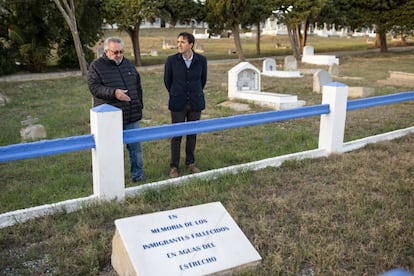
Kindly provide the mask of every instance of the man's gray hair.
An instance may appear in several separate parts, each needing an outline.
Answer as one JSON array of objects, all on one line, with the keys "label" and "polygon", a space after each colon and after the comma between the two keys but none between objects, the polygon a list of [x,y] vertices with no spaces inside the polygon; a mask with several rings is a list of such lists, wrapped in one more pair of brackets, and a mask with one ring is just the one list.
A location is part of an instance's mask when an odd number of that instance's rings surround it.
[{"label": "man's gray hair", "polygon": [[122,39],[118,37],[109,37],[105,39],[104,44],[104,50],[107,50],[109,45],[109,43],[117,43],[121,44],[122,48],[124,47],[124,43]]}]

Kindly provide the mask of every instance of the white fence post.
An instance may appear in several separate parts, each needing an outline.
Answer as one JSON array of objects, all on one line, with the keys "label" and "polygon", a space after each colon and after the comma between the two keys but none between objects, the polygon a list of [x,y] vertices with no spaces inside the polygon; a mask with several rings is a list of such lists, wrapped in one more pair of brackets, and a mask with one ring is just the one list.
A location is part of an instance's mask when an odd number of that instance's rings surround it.
[{"label": "white fence post", "polygon": [[338,82],[332,82],[323,86],[323,91],[322,104],[330,104],[330,113],[321,115],[319,138],[319,149],[325,149],[329,153],[342,151],[346,117],[346,111],[348,92],[348,86]]},{"label": "white fence post", "polygon": [[92,151],[93,188],[95,197],[106,199],[112,199],[116,198],[120,200],[124,199],[125,195],[124,170],[123,139],[122,110],[107,104],[92,108],[90,112],[91,132],[94,136],[96,147]]}]

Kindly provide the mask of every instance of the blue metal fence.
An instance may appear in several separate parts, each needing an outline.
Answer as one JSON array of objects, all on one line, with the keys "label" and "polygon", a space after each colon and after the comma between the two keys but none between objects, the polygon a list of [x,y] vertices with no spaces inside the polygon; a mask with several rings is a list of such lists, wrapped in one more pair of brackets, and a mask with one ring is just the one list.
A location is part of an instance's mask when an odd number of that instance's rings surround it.
[{"label": "blue metal fence", "polygon": [[[264,112],[259,113],[238,115],[227,117],[219,118],[167,125],[157,126],[123,131],[123,142],[126,144],[133,142],[154,140],[177,136],[208,132],[275,122],[326,114],[330,114],[329,105],[325,104],[322,104],[285,110]],[[0,147],[0,162],[5,162],[23,159],[32,158],[95,148],[95,143],[93,135],[88,135],[78,136],[11,145]],[[414,100],[414,91],[409,91],[387,95],[347,101],[347,111],[407,101]]]},{"label": "blue metal fence", "polygon": [[414,100],[414,91],[409,91],[405,92],[402,92],[388,95],[372,97],[348,101],[347,105],[347,109],[348,111],[365,108],[396,103],[401,102],[412,100]]}]

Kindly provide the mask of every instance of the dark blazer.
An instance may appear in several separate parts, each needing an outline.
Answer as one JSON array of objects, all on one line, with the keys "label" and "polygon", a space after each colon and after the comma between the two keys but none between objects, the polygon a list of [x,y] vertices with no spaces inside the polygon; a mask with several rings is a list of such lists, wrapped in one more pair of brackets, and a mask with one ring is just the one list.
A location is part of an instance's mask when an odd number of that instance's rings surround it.
[{"label": "dark blazer", "polygon": [[203,56],[194,52],[192,61],[188,70],[181,53],[179,53],[169,56],[166,61],[164,71],[164,83],[169,93],[169,102],[168,106],[171,111],[183,111],[188,103],[193,111],[200,111],[205,109],[205,99],[203,90],[207,80],[207,59]]},{"label": "dark blazer", "polygon": [[[143,106],[141,80],[136,68],[130,60],[124,58],[118,66],[114,61],[107,58],[105,54],[91,63],[88,74],[88,84],[90,91],[93,96],[93,105],[96,106],[106,103],[122,109],[123,113],[123,123],[124,125],[138,121],[142,118],[142,112]],[[131,102],[119,101],[115,96],[115,89],[123,89],[128,90],[128,95],[131,99]]]}]

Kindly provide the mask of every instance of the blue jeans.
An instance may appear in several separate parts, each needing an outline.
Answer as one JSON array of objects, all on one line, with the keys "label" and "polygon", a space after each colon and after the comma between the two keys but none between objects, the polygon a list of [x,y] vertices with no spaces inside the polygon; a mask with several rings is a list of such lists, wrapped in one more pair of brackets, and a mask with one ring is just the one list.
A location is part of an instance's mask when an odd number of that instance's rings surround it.
[{"label": "blue jeans", "polygon": [[[129,156],[130,166],[130,170],[131,178],[134,180],[138,180],[143,177],[144,177],[143,166],[143,159],[141,143],[137,141],[137,143],[126,144]],[[124,126],[124,130],[135,129],[139,128],[139,123],[138,121],[136,122],[130,123]]]}]

